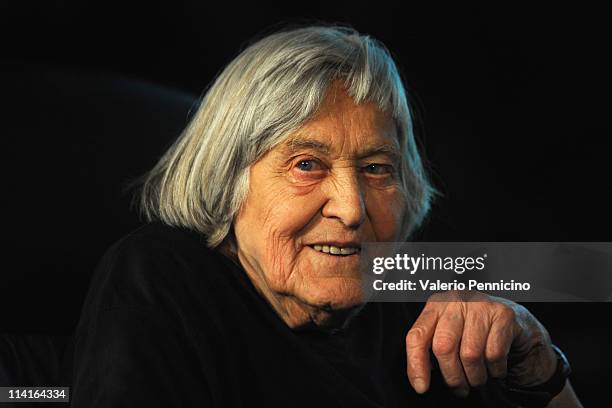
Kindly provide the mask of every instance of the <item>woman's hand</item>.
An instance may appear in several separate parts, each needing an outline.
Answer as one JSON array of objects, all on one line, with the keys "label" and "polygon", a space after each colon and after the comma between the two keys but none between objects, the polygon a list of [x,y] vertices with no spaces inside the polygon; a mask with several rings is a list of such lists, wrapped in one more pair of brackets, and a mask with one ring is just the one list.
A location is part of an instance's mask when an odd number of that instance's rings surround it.
[{"label": "woman's hand", "polygon": [[426,304],[422,312],[406,336],[408,378],[416,391],[421,394],[429,388],[431,363],[429,351],[432,350],[445,381],[459,397],[469,394],[469,388],[485,384],[488,377],[499,378],[507,377],[509,381],[518,386],[528,387],[543,383],[553,376],[557,363],[548,332],[526,308],[511,301],[477,292],[446,292],[433,295]]}]

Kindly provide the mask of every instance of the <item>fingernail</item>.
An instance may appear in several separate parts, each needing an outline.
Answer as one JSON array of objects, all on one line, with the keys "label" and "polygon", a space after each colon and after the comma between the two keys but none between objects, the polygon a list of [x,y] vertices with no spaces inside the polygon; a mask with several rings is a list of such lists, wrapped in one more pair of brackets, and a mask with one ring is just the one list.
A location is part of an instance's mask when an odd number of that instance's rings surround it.
[{"label": "fingernail", "polygon": [[414,379],[413,386],[416,392],[420,394],[424,393],[426,390],[426,384],[424,380],[420,378]]},{"label": "fingernail", "polygon": [[469,389],[467,388],[457,388],[455,391],[455,395],[458,397],[463,398],[467,397],[469,394]]}]

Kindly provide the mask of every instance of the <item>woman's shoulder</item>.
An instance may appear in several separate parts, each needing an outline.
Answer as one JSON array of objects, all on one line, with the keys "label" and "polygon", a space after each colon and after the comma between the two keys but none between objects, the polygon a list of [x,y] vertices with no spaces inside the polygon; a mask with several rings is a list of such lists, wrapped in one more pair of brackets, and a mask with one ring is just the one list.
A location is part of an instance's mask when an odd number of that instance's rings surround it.
[{"label": "woman's shoulder", "polygon": [[[217,263],[222,255],[206,246],[206,236],[198,232],[184,227],[173,226],[157,222],[151,222],[142,225],[119,239],[108,248],[99,262],[98,269],[113,271],[120,268],[120,277],[156,277],[155,271],[177,274],[205,264],[210,265]],[[146,265],[146,269],[139,268]],[[153,267],[153,271],[148,270]]]},{"label": "woman's shoulder", "polygon": [[182,309],[198,306],[207,301],[207,293],[213,293],[216,286],[223,284],[222,280],[227,278],[227,264],[222,255],[206,246],[206,239],[201,233],[185,228],[166,225],[159,222],[151,222],[143,225],[120,238],[108,248],[99,261],[92,276],[83,307],[81,319],[105,310],[122,309],[140,310],[170,315],[182,312]]}]

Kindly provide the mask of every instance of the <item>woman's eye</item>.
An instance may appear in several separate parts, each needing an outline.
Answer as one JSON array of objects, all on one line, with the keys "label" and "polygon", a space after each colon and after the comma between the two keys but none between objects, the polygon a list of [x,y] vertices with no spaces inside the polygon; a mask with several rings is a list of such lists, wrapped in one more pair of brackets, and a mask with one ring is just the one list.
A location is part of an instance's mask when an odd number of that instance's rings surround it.
[{"label": "woman's eye", "polygon": [[366,173],[378,175],[383,175],[392,174],[393,170],[392,166],[389,165],[372,163],[366,166],[365,166],[364,170]]},{"label": "woman's eye", "polygon": [[321,166],[313,160],[303,160],[298,163],[296,167],[302,171],[306,172],[320,169]]}]

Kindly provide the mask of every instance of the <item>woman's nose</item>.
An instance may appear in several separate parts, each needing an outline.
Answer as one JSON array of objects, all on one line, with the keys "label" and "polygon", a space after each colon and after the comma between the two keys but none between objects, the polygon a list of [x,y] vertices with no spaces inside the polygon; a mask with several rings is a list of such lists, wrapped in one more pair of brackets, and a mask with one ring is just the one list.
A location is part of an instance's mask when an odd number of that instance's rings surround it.
[{"label": "woman's nose", "polygon": [[358,174],[350,173],[329,180],[327,188],[327,200],[322,210],[322,215],[327,218],[336,218],[341,221],[344,225],[352,229],[357,228],[364,222],[366,217],[365,198],[365,192],[362,187]]}]

